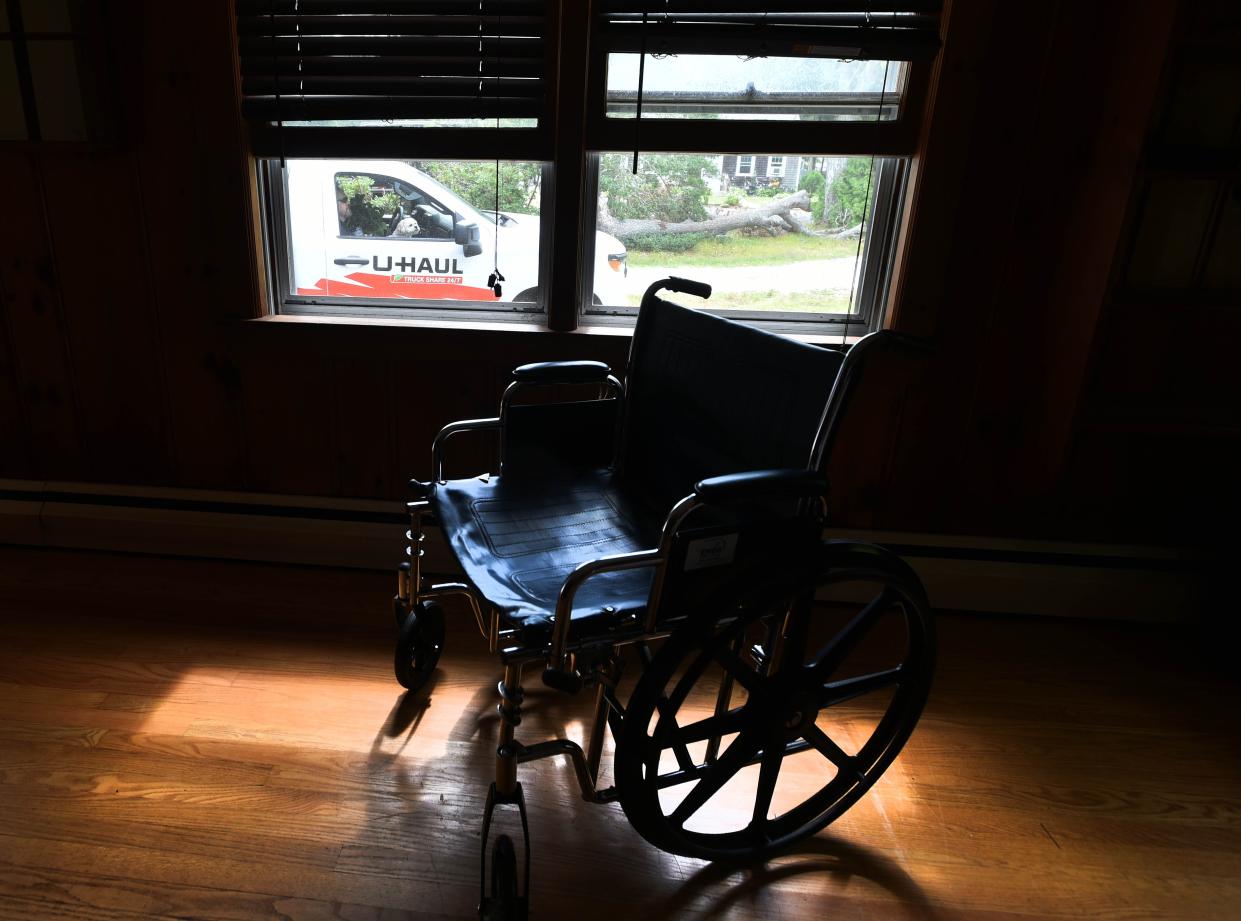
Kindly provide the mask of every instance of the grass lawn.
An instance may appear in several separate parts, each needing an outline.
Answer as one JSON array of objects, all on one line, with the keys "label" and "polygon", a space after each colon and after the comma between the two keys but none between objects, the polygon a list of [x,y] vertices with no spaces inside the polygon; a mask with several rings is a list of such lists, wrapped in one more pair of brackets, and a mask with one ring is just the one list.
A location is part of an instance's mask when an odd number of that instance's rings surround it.
[{"label": "grass lawn", "polygon": [[[735,292],[721,291],[714,293],[708,303],[704,305],[707,309],[724,311],[728,310],[775,311],[818,313],[843,313],[849,310],[849,296],[847,292],[825,289],[792,292],[772,290]],[[629,306],[639,306],[641,299],[641,294],[629,295]]]},{"label": "grass lawn", "polygon": [[777,265],[783,263],[850,257],[854,257],[858,250],[858,240],[822,238],[790,233],[776,237],[760,236],[744,236],[734,232],[705,240],[684,252],[652,252],[629,250],[630,265],[642,267],[685,266],[718,267],[753,265]]}]

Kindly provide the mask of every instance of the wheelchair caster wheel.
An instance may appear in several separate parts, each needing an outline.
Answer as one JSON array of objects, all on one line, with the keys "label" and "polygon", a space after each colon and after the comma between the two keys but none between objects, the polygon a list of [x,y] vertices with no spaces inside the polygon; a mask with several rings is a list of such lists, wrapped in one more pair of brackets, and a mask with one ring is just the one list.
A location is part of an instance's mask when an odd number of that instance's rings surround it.
[{"label": "wheelchair caster wheel", "polygon": [[528,915],[526,900],[518,896],[518,882],[515,850],[511,839],[506,835],[500,835],[496,839],[492,850],[490,884],[490,895],[480,904],[479,913],[481,921],[526,921]]},{"label": "wheelchair caster wheel", "polygon": [[434,601],[423,601],[407,614],[399,633],[394,656],[394,671],[399,684],[411,691],[418,690],[428,679],[437,665],[445,639],[445,623],[442,608]]}]

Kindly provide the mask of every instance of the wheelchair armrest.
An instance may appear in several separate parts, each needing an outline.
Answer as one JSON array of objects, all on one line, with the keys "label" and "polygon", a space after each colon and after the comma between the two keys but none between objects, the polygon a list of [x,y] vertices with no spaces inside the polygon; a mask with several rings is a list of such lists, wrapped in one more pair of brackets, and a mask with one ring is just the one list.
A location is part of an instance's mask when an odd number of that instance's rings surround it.
[{"label": "wheelchair armrest", "polygon": [[698,482],[694,487],[694,495],[704,503],[719,505],[767,499],[790,499],[820,497],[826,494],[827,485],[823,474],[816,470],[795,468],[750,471],[708,478]]},{"label": "wheelchair armrest", "polygon": [[597,361],[551,361],[526,364],[515,368],[512,373],[514,381],[523,383],[542,384],[605,383],[612,371],[606,363]]},{"label": "wheelchair armrest", "polygon": [[[498,417],[488,418],[463,420],[445,425],[436,435],[432,444],[432,474],[434,482],[444,481],[442,458],[443,446],[448,439],[462,432],[468,431],[491,430],[499,430],[502,420]],[[421,490],[413,485],[416,481],[411,481],[411,486],[416,494]],[[429,490],[424,491],[424,496],[435,488],[431,485]]]}]

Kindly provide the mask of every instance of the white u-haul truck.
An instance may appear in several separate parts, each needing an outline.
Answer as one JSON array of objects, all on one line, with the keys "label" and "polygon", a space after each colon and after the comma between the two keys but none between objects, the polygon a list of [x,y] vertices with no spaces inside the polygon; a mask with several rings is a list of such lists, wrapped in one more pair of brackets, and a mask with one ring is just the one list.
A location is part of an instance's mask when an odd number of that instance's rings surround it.
[{"label": "white u-haul truck", "polygon": [[[293,264],[290,294],[302,297],[342,297],[524,302],[538,301],[540,228],[538,216],[480,211],[427,174],[402,161],[350,160],[287,160],[288,219]],[[606,233],[595,233],[594,297],[602,304],[626,304],[627,251],[621,242]],[[504,276],[499,298],[487,283],[497,264]]]}]

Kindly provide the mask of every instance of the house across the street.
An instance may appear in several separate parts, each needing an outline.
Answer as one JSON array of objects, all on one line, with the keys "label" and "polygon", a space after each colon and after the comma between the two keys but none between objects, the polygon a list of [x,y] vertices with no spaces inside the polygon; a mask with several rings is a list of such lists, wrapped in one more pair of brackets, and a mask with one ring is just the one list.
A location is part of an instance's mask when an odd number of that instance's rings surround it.
[{"label": "house across the street", "polygon": [[800,179],[802,158],[798,156],[789,156],[758,154],[730,154],[722,156],[720,169],[723,188],[734,187],[752,191],[762,188],[777,188],[787,191],[796,191]]}]

